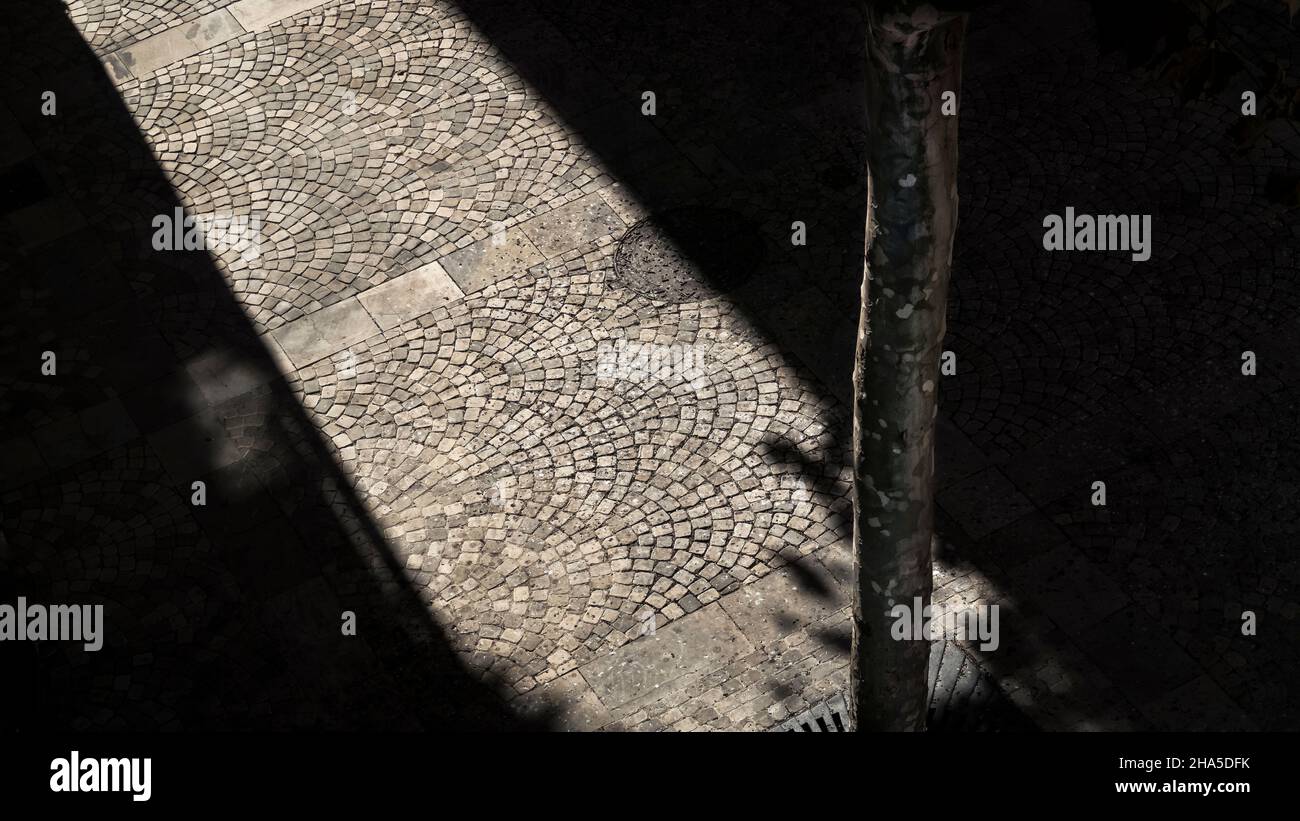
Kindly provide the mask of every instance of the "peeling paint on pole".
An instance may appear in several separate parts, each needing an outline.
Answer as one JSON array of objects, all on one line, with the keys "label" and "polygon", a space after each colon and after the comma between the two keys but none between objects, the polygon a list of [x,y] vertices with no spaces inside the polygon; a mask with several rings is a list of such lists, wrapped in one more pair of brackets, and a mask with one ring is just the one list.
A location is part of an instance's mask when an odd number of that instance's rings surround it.
[{"label": "peeling paint on pole", "polygon": [[855,583],[851,707],[858,730],[924,730],[928,704],[926,682],[929,645],[927,641],[896,641],[890,636],[889,599],[931,601],[932,577],[934,427],[952,245],[956,224],[957,118],[942,115],[943,92],[959,87],[965,16],[914,3],[882,3],[868,8],[870,178],[866,265],[854,374],[854,503]]}]

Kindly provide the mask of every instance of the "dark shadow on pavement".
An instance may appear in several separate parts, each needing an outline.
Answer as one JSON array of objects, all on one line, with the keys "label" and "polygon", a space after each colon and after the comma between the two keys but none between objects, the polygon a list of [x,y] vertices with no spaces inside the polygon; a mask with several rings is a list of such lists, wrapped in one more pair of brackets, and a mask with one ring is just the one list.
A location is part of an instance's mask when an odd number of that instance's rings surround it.
[{"label": "dark shadow on pavement", "polygon": [[[5,309],[0,413],[6,438],[0,489],[0,603],[103,605],[103,648],[93,653],[72,642],[0,642],[4,731],[328,729],[495,730],[544,729],[550,721],[545,707],[522,719],[503,701],[490,673],[472,674],[405,576],[382,534],[306,415],[206,250],[154,251],[154,218],[183,207],[112,84],[57,0],[34,0],[7,18],[0,44],[7,51],[0,164]],[[44,91],[55,92],[56,116],[42,115]],[[356,636],[343,636],[346,611],[356,615]],[[196,482],[202,482],[206,504],[195,505]],[[49,351],[54,356],[52,376],[41,372]]]},{"label": "dark shadow on pavement", "polygon": [[[960,365],[942,386],[939,464],[941,536],[972,547],[960,557],[1025,594],[1024,640],[1008,640],[1005,673],[1059,664],[1076,683],[1046,694],[1067,707],[1039,706],[1064,726],[1193,727],[1202,707],[1213,711],[1211,727],[1237,728],[1243,705],[1261,726],[1290,726],[1297,653],[1280,640],[1242,644],[1223,608],[1248,600],[1281,613],[1296,608],[1297,565],[1271,522],[1296,480],[1289,444],[1294,392],[1281,387],[1295,367],[1295,230],[1261,196],[1265,155],[1230,160],[1220,144],[1228,129],[1213,106],[1176,108],[1154,79],[1103,55],[1087,4],[986,3],[972,20],[961,103],[961,207],[946,344]],[[458,0],[458,4],[559,113],[695,264],[689,277],[736,302],[771,341],[817,376],[829,394],[847,402],[860,281],[866,199],[864,26],[859,2],[593,3],[563,0],[534,5],[491,0]],[[1151,261],[1135,265],[1126,254],[1041,254],[1042,218],[1070,206],[1084,213],[1154,214],[1160,240]],[[1001,534],[1045,521],[1036,553],[1056,552],[1039,566],[1008,556]],[[1270,21],[1285,16],[1279,4],[1246,3],[1241,30],[1293,48]],[[1268,348],[1280,371],[1249,383],[1231,384],[1241,350]],[[676,302],[699,298],[700,288],[620,279],[614,284]],[[1105,475],[1124,488],[1104,516],[1089,507],[1087,488]],[[839,417],[832,457],[847,454],[849,419]],[[1087,580],[1104,579],[1118,593],[1088,599]],[[1264,458],[1253,462],[1228,444],[1240,438]],[[1043,594],[1039,580],[1051,577],[1064,594]],[[1139,603],[1113,612],[1096,609],[1127,598]],[[806,230],[807,245],[792,244],[798,223]],[[1222,444],[1208,451],[1194,442],[1205,436]],[[1145,623],[1141,642],[1134,643],[1133,622]]]}]

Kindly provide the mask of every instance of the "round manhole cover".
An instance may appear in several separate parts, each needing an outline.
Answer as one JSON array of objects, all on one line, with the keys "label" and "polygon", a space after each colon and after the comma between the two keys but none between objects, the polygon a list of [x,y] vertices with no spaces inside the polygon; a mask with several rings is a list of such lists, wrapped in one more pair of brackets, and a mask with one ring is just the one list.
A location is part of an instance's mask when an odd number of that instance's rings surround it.
[{"label": "round manhole cover", "polygon": [[651,299],[676,303],[704,300],[735,289],[750,277],[763,257],[763,237],[754,225],[735,212],[705,207],[688,207],[666,211],[639,222],[624,235],[616,252],[614,263],[614,278],[617,285]]}]

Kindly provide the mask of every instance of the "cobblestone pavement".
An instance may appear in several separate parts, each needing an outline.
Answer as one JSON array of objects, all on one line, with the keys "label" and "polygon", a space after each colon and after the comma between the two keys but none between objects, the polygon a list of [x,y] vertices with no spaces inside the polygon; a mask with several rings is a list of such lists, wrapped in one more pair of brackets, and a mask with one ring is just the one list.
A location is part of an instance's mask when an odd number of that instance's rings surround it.
[{"label": "cobblestone pavement", "polygon": [[[20,282],[5,350],[23,364],[57,353],[56,377],[30,368],[5,376],[0,571],[8,586],[105,603],[110,634],[103,657],[20,648],[31,715],[80,728],[374,726],[769,729],[848,686],[848,371],[858,299],[864,202],[861,26],[846,2],[794,9],[755,0],[736,16],[689,5],[644,15],[565,0],[543,4],[378,0],[74,0],[17,20],[4,47],[21,58],[5,85],[5,185],[19,196],[2,221]],[[940,444],[941,549],[934,601],[953,607],[1000,605],[1001,648],[939,641],[932,656],[933,726],[939,729],[1296,728],[1297,614],[1293,454],[1297,221],[1261,195],[1267,171],[1295,167],[1295,135],[1271,134],[1246,156],[1230,153],[1231,97],[1186,105],[1116,56],[1099,54],[1086,6],[1049,16],[1008,1],[973,18],[962,107],[962,204],[948,342],[960,365],[943,387]],[[1155,213],[1153,260],[1039,252],[1041,217],[1069,206],[1092,213]],[[152,251],[153,218],[180,206],[188,215],[256,217],[256,241],[196,251]],[[1241,611],[1259,613],[1260,636],[1240,636]],[[1260,375],[1240,376],[1240,353],[1258,352]],[[358,637],[337,636],[343,611],[358,614]],[[58,116],[41,115],[42,89],[58,91]],[[1108,482],[1107,508],[1089,504],[1093,480]],[[806,224],[808,245],[791,246],[792,220]]]}]

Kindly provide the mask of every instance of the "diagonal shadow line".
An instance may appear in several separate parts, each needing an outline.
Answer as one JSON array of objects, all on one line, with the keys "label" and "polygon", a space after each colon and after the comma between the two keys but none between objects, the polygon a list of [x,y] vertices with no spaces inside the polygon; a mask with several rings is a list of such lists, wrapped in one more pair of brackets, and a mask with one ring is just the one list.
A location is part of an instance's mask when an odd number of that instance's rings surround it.
[{"label": "diagonal shadow line", "polygon": [[[693,274],[715,293],[724,294],[786,350],[793,353],[836,394],[847,399],[862,263],[866,197],[863,36],[857,3],[838,0],[811,10],[793,10],[771,2],[745,3],[749,16],[682,2],[598,7],[564,0],[539,6],[501,0],[457,0],[473,22],[647,212],[660,218],[688,208],[705,219],[717,215],[720,221],[701,226],[684,219],[657,219],[658,224],[681,249],[695,254]],[[812,238],[805,249],[790,245],[791,221],[805,222]],[[712,230],[739,244],[724,250],[707,247],[699,236]],[[643,92],[657,90],[657,115],[641,114]],[[759,260],[737,277],[732,260]],[[831,161],[826,164],[828,130],[833,130]]]},{"label": "diagonal shadow line", "polygon": [[[558,0],[533,8],[501,0],[455,0],[457,4],[641,206],[692,260],[697,278],[730,301],[771,341],[820,380],[819,392],[848,406],[865,239],[866,165],[865,25],[859,2],[833,2],[797,7],[779,2],[611,4]],[[831,514],[848,521],[850,498],[838,492],[824,465],[811,459],[785,434],[771,431],[761,447],[779,462],[793,464]],[[673,218],[691,207],[732,218],[706,229],[759,247],[736,247],[721,255],[697,238],[700,228]],[[850,418],[842,417],[819,447],[835,468],[849,453]],[[801,585],[823,601],[835,595],[820,575],[786,556]],[[823,629],[814,639],[842,653],[848,651],[846,635]],[[804,221],[811,237],[807,249],[789,244],[791,221]],[[1004,699],[990,697],[977,704],[1002,717],[1015,711]],[[640,107],[644,90],[656,90],[659,114],[643,117]],[[760,259],[749,279],[735,276],[735,259]],[[758,236],[734,229],[741,223],[759,226]]]},{"label": "diagonal shadow line", "polygon": [[[865,128],[862,45],[866,42],[856,3],[833,2],[794,10],[779,2],[595,4],[566,0],[531,6],[499,0],[456,0],[462,9],[652,215],[691,205],[736,213],[736,219],[759,225],[764,263],[751,279],[736,283],[726,255],[697,254],[698,276],[723,291],[777,345],[819,376],[826,391],[846,399],[853,337],[830,332],[836,314],[852,319],[858,306],[866,168],[860,153],[846,148]],[[1064,202],[1123,195],[1123,176],[1102,173],[1114,160],[1110,145],[1090,141],[1086,133],[1058,139],[1057,129],[1076,125],[1041,97],[1006,98],[986,69],[980,96],[999,106],[1037,110],[1042,121],[1009,152],[980,157],[976,165],[981,183],[1012,181],[1018,190],[999,199],[996,184],[977,193],[994,197],[958,231],[956,282],[969,282],[977,298],[951,306],[958,346],[968,332],[986,343],[980,354],[1025,356],[997,339],[1000,314],[1016,318],[1023,300],[1029,333],[1015,335],[1018,341],[1039,340],[1051,355],[1065,362],[1082,361],[1073,345],[1081,340],[1128,346],[1124,291],[1103,292],[1092,306],[1067,306],[1043,319],[1041,306],[1023,295],[996,293],[1004,280],[993,267],[1013,269],[1011,280],[1036,284],[1041,266],[1034,259],[994,259],[970,225],[1014,235],[1020,219],[1037,220],[1035,197]],[[981,51],[972,47],[967,67],[1013,65],[1031,49],[1051,50],[1037,39],[1077,36],[1069,21],[1079,8],[1007,2],[987,4],[972,21],[1001,20]],[[1027,402],[995,420],[1014,445],[1014,427],[1024,425],[1046,440],[1056,437],[1083,451],[1093,446],[1058,408]],[[1202,320],[1179,293],[1186,286],[1173,278],[1153,290],[1171,316],[1191,324]],[[833,253],[801,258],[783,241],[791,219],[806,219],[811,245]],[[1079,393],[1066,375],[1047,376],[1050,395]],[[1055,275],[1091,273],[1086,265],[1057,258],[1050,267]],[[677,222],[665,221],[665,227],[686,250],[699,244]],[[1025,171],[1036,149],[1056,153],[1058,164]],[[656,90],[660,109],[653,119],[641,115],[642,93]],[[1197,362],[1192,345],[1174,355],[1172,373]],[[818,162],[837,141],[844,154],[843,166]],[[1056,654],[1069,642],[1048,640],[1029,656]],[[1080,340],[1062,323],[1102,324]],[[1073,169],[1097,170],[1104,190],[1095,189]],[[1140,388],[1104,383],[1143,404]],[[1112,649],[1129,644],[1121,630],[1104,637]],[[832,453],[842,451],[849,432],[840,426]],[[1001,449],[1000,436],[987,435],[980,446]],[[981,299],[984,274],[997,299]],[[1015,389],[1002,389],[998,401],[1015,403]],[[989,452],[985,467],[1013,457]],[[1185,401],[1172,390],[1160,401],[1177,405]],[[958,396],[977,409],[990,399]],[[1145,459],[1142,454],[1122,453],[1123,464]],[[741,248],[734,257],[756,257],[755,248]],[[1136,677],[1121,670],[1121,683],[1132,684]]]},{"label": "diagonal shadow line", "polygon": [[[472,674],[412,586],[400,562],[287,384],[206,251],[153,252],[151,219],[183,205],[119,96],[59,1],[41,0],[13,19],[8,47],[18,70],[0,81],[12,125],[5,128],[3,231],[9,254],[0,262],[10,295],[2,342],[5,360],[20,364],[2,383],[0,406],[15,463],[0,479],[0,601],[104,604],[105,648],[94,654],[66,644],[4,642],[4,704],[24,706],[4,715],[5,730],[282,729],[546,729],[552,718],[546,705],[520,716],[500,696],[494,669]],[[208,483],[207,507],[190,505],[191,478]],[[44,90],[57,92],[57,115],[45,118],[39,110]],[[341,636],[341,612],[357,613],[357,637]],[[39,373],[44,349],[58,354],[56,375]],[[222,363],[220,375],[203,364],[213,357]],[[226,376],[246,383],[231,391]]]},{"label": "diagonal shadow line", "polygon": [[[722,294],[759,332],[822,384],[817,392],[849,402],[866,211],[864,30],[858,2],[840,0],[801,10],[770,2],[745,3],[746,15],[701,3],[595,5],[562,0],[537,6],[504,0],[455,0],[457,5],[542,98],[690,262],[691,274],[703,287],[686,295],[674,294],[668,282],[650,298],[671,303]],[[850,422],[846,414],[831,420],[828,452],[846,454]],[[790,245],[791,222],[804,222],[812,238],[807,248]],[[810,469],[804,474],[819,497],[829,495],[831,481]],[[645,90],[657,90],[658,114],[644,117],[641,110]],[[798,448],[773,432],[766,443],[788,456]],[[616,265],[613,287],[644,296],[635,280],[622,281]],[[824,133],[815,126],[831,130],[839,141],[829,153]],[[848,501],[843,498],[828,504],[842,517]]]},{"label": "diagonal shadow line", "polygon": [[[726,139],[713,141],[725,143],[736,152],[735,165],[729,170],[725,165],[706,174],[702,167],[707,165],[706,159],[693,158],[688,161],[693,171],[688,175],[662,174],[662,164],[638,165],[632,158],[625,156],[627,145],[620,145],[617,133],[614,139],[593,139],[599,153],[615,168],[633,171],[624,177],[651,209],[675,207],[685,201],[701,201],[701,197],[693,189],[703,182],[708,189],[702,196],[702,201],[719,204],[722,208],[737,208],[737,196],[743,201],[739,206],[743,214],[747,210],[761,221],[766,220],[757,204],[770,203],[772,196],[765,200],[763,195],[780,194],[784,191],[783,184],[763,178],[763,156],[772,156],[771,144],[759,144],[757,149],[748,143],[762,143],[763,135],[757,140],[749,140],[754,133],[732,130],[724,134]],[[845,379],[835,378],[836,351],[842,348],[847,353],[852,350],[852,336],[844,336],[847,343],[839,347],[834,344],[826,344],[826,337],[809,339],[809,327],[817,322],[809,322],[809,317],[788,311],[787,297],[793,296],[788,284],[801,282],[797,270],[788,266],[765,281],[768,287],[754,287],[737,294],[742,304],[767,320],[766,325],[777,338],[783,339],[785,345],[803,359],[813,362],[813,366],[828,365],[822,373],[832,373],[832,378],[822,377],[828,386],[844,385],[849,369],[841,369]],[[854,310],[857,297],[857,282],[861,275],[861,255],[851,255],[851,262],[828,265],[815,284],[835,300],[836,295],[847,294]],[[830,209],[814,198],[797,202],[815,216],[809,220],[809,226],[838,225],[854,226],[847,233],[828,245],[834,247],[861,247],[861,242],[845,244],[841,242],[855,230],[861,240],[862,219],[850,209]],[[506,44],[506,51],[512,58],[519,55],[519,39],[528,37],[528,28],[497,20],[494,24],[500,37],[494,36],[494,42]],[[543,78],[537,83],[545,90],[568,82],[568,75],[560,74],[558,79],[546,79],[546,73],[554,63],[550,59],[556,55],[552,52],[537,52],[541,57],[533,63],[532,78]],[[340,485],[348,497],[344,506],[351,512],[347,518],[359,515],[369,539],[382,546],[377,529],[365,514],[347,482],[343,481]],[[573,105],[571,112],[574,122],[585,122],[584,136],[590,136],[599,124],[599,117],[584,116],[592,97],[568,93]],[[755,94],[751,93],[734,101],[725,100],[719,119],[725,123],[729,116],[743,116],[756,106],[762,109],[762,100],[755,100]],[[719,26],[719,19],[707,19],[716,35],[746,43],[750,40],[748,25],[735,26],[729,20],[726,26]],[[762,29],[762,19],[758,19],[759,43],[782,44],[800,41],[790,29]],[[851,179],[863,165],[849,163],[847,171],[833,169],[819,177],[833,190],[841,190],[845,171]],[[679,63],[672,66],[675,77],[694,82],[697,87],[710,76],[706,70],[699,74],[698,67]],[[294,421],[282,427],[283,438],[290,439],[293,430],[310,430],[294,400],[290,402],[290,412],[297,414]],[[382,564],[391,570],[396,569],[400,579],[400,567],[394,556],[388,551],[381,556]],[[741,89],[750,88],[748,74],[733,70],[731,74],[732,81],[740,82]],[[311,450],[314,461],[329,450],[317,439],[313,439]],[[845,70],[854,71],[864,63],[860,60],[843,60]],[[801,65],[795,56],[788,65],[783,61],[771,61],[777,68],[789,69],[789,65]],[[325,471],[335,479],[341,478],[331,459],[325,463],[334,467]],[[279,398],[275,402],[280,404],[284,395],[291,396],[277,386],[275,391]],[[599,68],[601,55],[595,55],[589,62]],[[628,39],[630,43],[646,35],[642,25],[641,34]],[[572,10],[576,6],[559,4],[555,8]],[[637,84],[628,84],[624,90],[637,91]],[[636,27],[637,17],[629,16],[629,25]],[[237,306],[230,299],[230,304],[243,322]],[[464,3],[470,6],[495,5],[499,9],[503,5]],[[265,351],[251,355],[264,360]],[[698,19],[698,14],[694,18],[687,9],[685,19]],[[850,94],[847,99],[861,99],[861,95]],[[696,135],[707,143],[711,141],[706,135]],[[660,131],[667,130],[669,134],[673,133],[671,126],[661,129],[656,126]],[[416,614],[426,614],[425,608],[420,607]],[[772,78],[771,65],[765,77]],[[819,216],[826,216],[826,222],[819,220]],[[139,387],[130,383],[131,391]],[[242,338],[243,330],[234,335]],[[796,73],[795,85],[801,76]],[[802,217],[803,210],[795,208]],[[799,145],[797,135],[793,143]],[[851,107],[844,112],[853,113]],[[565,20],[574,18],[571,13]],[[812,77],[802,77],[811,82]],[[348,530],[339,525],[338,530]],[[863,38],[855,38],[859,44]],[[669,53],[664,58],[674,57]],[[744,201],[751,203],[747,208]]]}]

